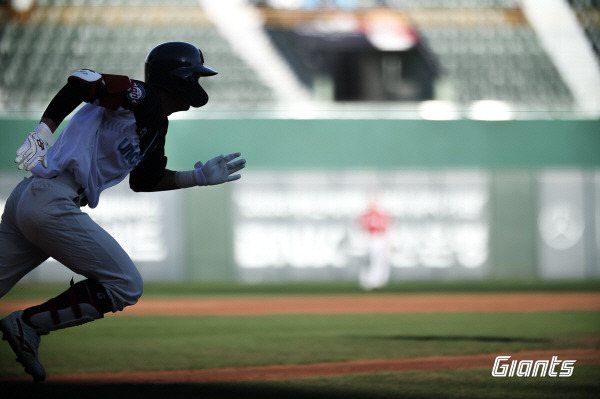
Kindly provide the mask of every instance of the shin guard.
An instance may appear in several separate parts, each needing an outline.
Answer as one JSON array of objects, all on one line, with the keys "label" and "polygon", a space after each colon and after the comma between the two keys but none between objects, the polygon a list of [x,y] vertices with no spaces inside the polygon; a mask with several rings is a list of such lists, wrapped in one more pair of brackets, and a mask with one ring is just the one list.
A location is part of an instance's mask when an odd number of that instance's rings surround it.
[{"label": "shin guard", "polygon": [[23,320],[34,328],[41,332],[46,332],[83,324],[98,319],[103,318],[104,313],[112,311],[112,303],[104,287],[98,281],[87,279],[74,284],[72,279],[70,288],[66,291],[58,296],[42,304],[25,309],[23,313]]}]

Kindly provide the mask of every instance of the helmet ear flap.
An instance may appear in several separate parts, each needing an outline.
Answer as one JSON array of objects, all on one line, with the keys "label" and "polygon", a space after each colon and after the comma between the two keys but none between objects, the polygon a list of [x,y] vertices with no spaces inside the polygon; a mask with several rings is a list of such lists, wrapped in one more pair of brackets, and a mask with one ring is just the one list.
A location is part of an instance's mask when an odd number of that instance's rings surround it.
[{"label": "helmet ear flap", "polygon": [[208,95],[198,82],[195,82],[196,86],[188,98],[192,107],[197,108],[201,107],[207,104],[209,100],[209,96]]},{"label": "helmet ear flap", "polygon": [[182,96],[187,99],[192,107],[200,107],[204,105],[208,102],[208,95],[198,82],[199,77],[217,75],[216,71],[204,66],[204,57],[200,49],[188,43],[182,42],[168,42],[159,45],[150,51],[147,57],[145,67],[145,78],[146,82],[155,86]]}]

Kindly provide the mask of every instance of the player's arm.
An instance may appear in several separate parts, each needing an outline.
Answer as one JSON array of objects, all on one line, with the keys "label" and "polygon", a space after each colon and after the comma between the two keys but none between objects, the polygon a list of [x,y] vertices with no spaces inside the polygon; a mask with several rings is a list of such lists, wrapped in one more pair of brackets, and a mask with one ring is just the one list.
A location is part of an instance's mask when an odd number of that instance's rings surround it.
[{"label": "player's arm", "polygon": [[[151,186],[144,186],[136,184],[136,174],[140,173],[140,170],[134,170],[130,178],[130,186],[135,191],[164,191],[199,186],[216,185],[237,180],[241,178],[241,174],[233,174],[244,168],[246,163],[246,159],[236,159],[242,154],[238,153],[234,153],[226,156],[221,155],[210,160],[203,164],[201,161],[196,163],[193,170],[185,171],[175,171],[164,169],[162,177],[158,182]],[[138,180],[144,177],[137,175]]]},{"label": "player's arm", "polygon": [[25,142],[17,151],[15,161],[21,170],[26,167],[28,171],[40,162],[46,167],[46,159],[48,148],[54,145],[56,139],[53,134],[65,118],[83,102],[95,102],[107,108],[116,109],[122,104],[129,88],[131,88],[132,83],[128,77],[117,75],[102,75],[93,71],[84,69],[76,72],[69,76],[67,83],[53,98],[43,114],[39,124],[29,135]]},{"label": "player's arm", "polygon": [[102,74],[86,69],[82,69],[70,75],[67,80],[67,84],[59,91],[51,101],[43,114],[42,119],[52,131],[55,131],[62,121],[79,106],[82,102],[95,103],[101,106],[112,109],[117,109],[123,102],[126,96],[127,92],[132,86],[132,82],[127,76]]},{"label": "player's arm", "polygon": [[175,176],[178,172],[166,169],[164,172],[162,177],[155,186],[143,191],[149,191],[153,192],[174,190],[179,188],[176,182]]},{"label": "player's arm", "polygon": [[25,142],[16,152],[15,162],[21,170],[25,168],[28,172],[41,161],[45,168],[47,166],[46,159],[48,148],[54,144],[56,140],[53,134],[64,118],[76,108],[87,96],[91,86],[75,82],[70,81],[55,95],[46,109],[38,125],[28,136]]}]

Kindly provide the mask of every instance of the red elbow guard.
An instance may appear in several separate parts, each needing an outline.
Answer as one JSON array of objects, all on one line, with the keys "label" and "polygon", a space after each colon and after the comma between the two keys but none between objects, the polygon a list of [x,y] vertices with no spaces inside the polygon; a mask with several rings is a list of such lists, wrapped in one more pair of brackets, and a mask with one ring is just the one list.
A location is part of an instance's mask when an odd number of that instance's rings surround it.
[{"label": "red elbow guard", "polygon": [[87,97],[83,98],[82,100],[87,102],[91,102],[95,100],[97,95],[97,90],[98,86],[102,84],[102,75],[98,73],[88,69],[82,69],[75,72],[68,77],[68,82],[74,82],[82,85],[88,89],[87,93]]},{"label": "red elbow guard", "polygon": [[90,103],[100,99],[99,105],[109,109],[115,110],[120,107],[127,94],[132,88],[132,82],[127,76],[121,75],[101,74],[88,69],[81,69],[69,76],[68,82],[76,82],[88,87],[87,96],[82,100]]},{"label": "red elbow guard", "polygon": [[100,105],[106,108],[115,110],[122,104],[129,90],[132,90],[132,82],[127,76],[119,75],[103,74],[102,76],[104,80],[105,90],[105,94],[100,101]]}]

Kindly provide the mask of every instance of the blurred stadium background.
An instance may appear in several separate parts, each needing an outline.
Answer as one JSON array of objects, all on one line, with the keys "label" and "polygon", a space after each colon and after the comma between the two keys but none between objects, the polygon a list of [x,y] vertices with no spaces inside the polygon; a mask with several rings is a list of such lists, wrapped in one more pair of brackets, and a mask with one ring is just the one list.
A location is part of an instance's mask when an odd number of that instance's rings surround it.
[{"label": "blurred stadium background", "polygon": [[[14,152],[39,119],[45,107],[73,71],[84,68],[143,79],[143,62],[150,49],[163,41],[180,40],[197,44],[203,51],[208,65],[220,74],[201,82],[212,99],[207,106],[172,118],[167,147],[170,168],[182,170],[221,153],[240,151],[249,160],[243,179],[231,185],[156,194],[133,194],[124,183],[104,193],[100,206],[89,211],[129,252],[147,281],[222,281],[248,283],[306,281],[355,281],[369,260],[370,234],[360,219],[372,207],[383,216],[387,250],[383,255],[392,281],[507,280],[587,280],[600,278],[600,2],[593,0],[251,0],[15,0],[0,2],[0,204],[24,175],[13,165]],[[51,261],[24,278],[28,282],[67,281],[72,273]]]}]

